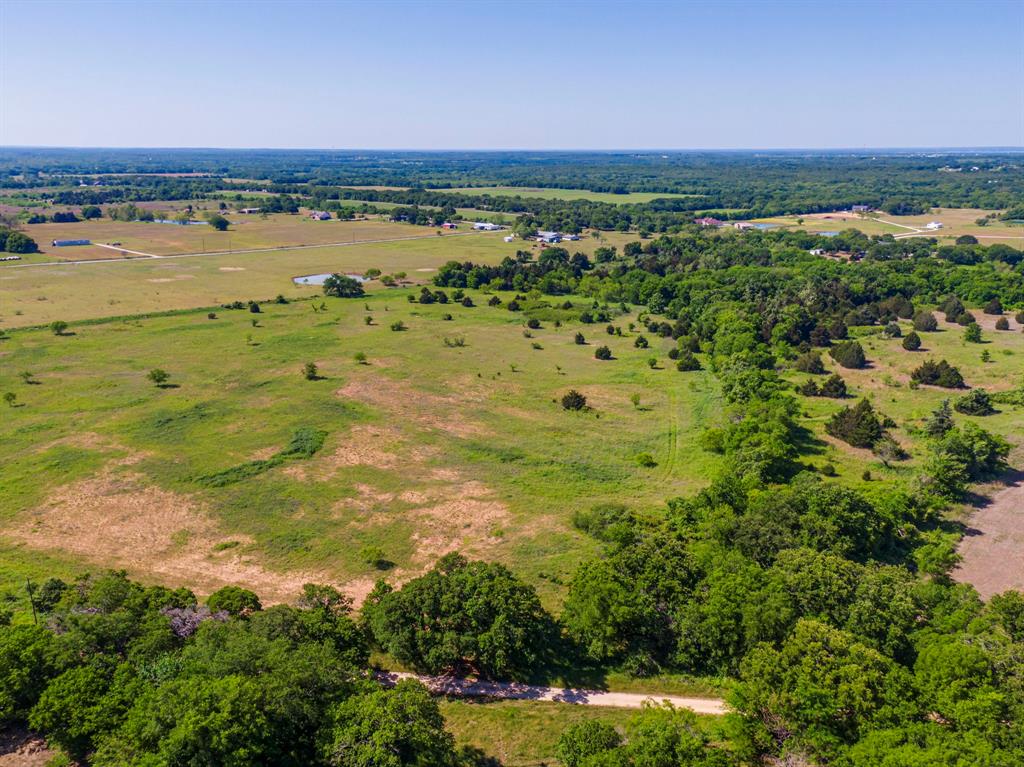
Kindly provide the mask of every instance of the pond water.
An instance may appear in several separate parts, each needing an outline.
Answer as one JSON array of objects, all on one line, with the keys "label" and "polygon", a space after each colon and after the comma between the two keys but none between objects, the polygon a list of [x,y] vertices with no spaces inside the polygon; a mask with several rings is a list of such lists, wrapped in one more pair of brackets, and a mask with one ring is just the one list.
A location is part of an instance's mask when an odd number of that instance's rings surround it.
[{"label": "pond water", "polygon": [[780,225],[776,224],[770,223],[753,223],[754,228],[761,230],[768,230],[776,228]]},{"label": "pond water", "polygon": [[[323,285],[326,279],[331,276],[331,273],[324,273],[294,277],[292,282],[302,285]],[[361,283],[368,281],[363,276],[355,274],[347,274],[347,276]]]}]

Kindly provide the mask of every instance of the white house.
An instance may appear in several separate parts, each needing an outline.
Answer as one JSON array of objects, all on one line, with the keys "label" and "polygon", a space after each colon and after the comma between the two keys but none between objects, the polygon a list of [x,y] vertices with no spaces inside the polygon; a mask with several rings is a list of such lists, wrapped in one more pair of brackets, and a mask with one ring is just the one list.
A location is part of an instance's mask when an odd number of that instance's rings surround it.
[{"label": "white house", "polygon": [[474,230],[487,231],[496,231],[502,228],[500,225],[488,222],[476,222],[472,225]]},{"label": "white house", "polygon": [[937,230],[943,228],[943,224],[938,221],[932,221],[925,225],[925,229],[932,230]]},{"label": "white house", "polygon": [[331,220],[331,213],[324,211],[311,211],[308,217],[312,220]]},{"label": "white house", "polygon": [[537,241],[551,244],[560,242],[562,240],[562,236],[560,233],[551,231],[537,231]]}]

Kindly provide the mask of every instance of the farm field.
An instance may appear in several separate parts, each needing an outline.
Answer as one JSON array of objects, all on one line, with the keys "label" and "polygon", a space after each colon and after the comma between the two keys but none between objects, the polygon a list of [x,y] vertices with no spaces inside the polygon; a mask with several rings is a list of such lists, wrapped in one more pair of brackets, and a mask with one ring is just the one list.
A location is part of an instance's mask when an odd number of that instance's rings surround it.
[{"label": "farm field", "polygon": [[161,256],[188,253],[341,243],[410,237],[428,233],[424,228],[373,220],[339,221],[313,221],[302,215],[276,214],[266,217],[227,213],[231,226],[227,231],[219,232],[206,225],[186,225],[112,221],[106,218],[67,224],[39,224],[26,227],[26,232],[35,239],[41,252],[53,259],[107,258],[119,256],[117,251],[96,246],[53,247],[50,242],[57,239],[88,239],[95,243],[119,243],[126,250]]},{"label": "farm field", "polygon": [[[292,299],[307,296],[317,289],[293,283],[294,276],[331,272],[360,273],[375,267],[386,273],[405,272],[410,281],[429,281],[432,271],[450,260],[496,263],[522,249],[537,250],[536,243],[504,242],[500,232],[438,237],[432,229],[400,225],[402,233],[424,233],[420,239],[317,248],[162,259],[141,258],[109,263],[85,263],[51,266],[12,266],[31,262],[27,260],[0,266],[0,329],[48,323],[58,319],[67,321],[220,305],[242,299],[268,299],[280,294]],[[590,254],[601,245],[621,245],[633,238],[626,234],[608,233],[599,241],[588,236],[572,244],[572,250]]]},{"label": "farm field", "polygon": [[[941,241],[950,240],[969,233],[988,245],[1002,242],[1019,248],[1024,242],[1024,226],[993,220],[987,226],[979,226],[975,222],[993,211],[977,209],[936,208],[928,214],[911,216],[893,216],[880,211],[864,215],[845,212],[820,213],[752,219],[760,223],[772,223],[791,229],[803,229],[811,232],[840,231],[847,229],[857,229],[868,235],[890,234],[897,237],[916,236],[937,238]],[[932,221],[943,222],[943,228],[935,231],[925,230],[923,226]]]},{"label": "farm field", "polygon": [[600,192],[578,189],[492,186],[488,187],[468,187],[436,190],[436,191],[471,194],[499,196],[516,196],[549,199],[574,200],[584,200],[617,204],[634,203],[646,203],[656,199],[694,196],[688,194],[635,192],[619,194]]},{"label": "farm field", "polygon": [[[117,565],[144,581],[183,584],[205,594],[226,583],[245,583],[270,601],[291,599],[305,581],[334,582],[359,599],[382,573],[367,562],[366,547],[380,548],[396,580],[418,575],[449,549],[508,563],[555,605],[577,563],[596,552],[596,543],[571,528],[572,513],[599,503],[622,502],[643,513],[659,513],[666,498],[694,491],[707,483],[719,459],[697,447],[697,435],[720,411],[718,384],[710,373],[647,367],[652,353],[666,362],[665,349],[635,349],[632,334],[611,338],[601,326],[553,323],[561,311],[535,306],[544,327],[523,338],[524,315],[485,305],[487,296],[474,294],[478,307],[409,304],[403,291],[374,291],[365,300],[315,299],[328,309],[314,313],[311,301],[264,305],[264,312],[219,311],[215,320],[202,311],[148,319],[71,325],[72,335],[57,337],[47,330],[18,331],[2,342],[3,368],[0,390],[16,392],[19,406],[6,411],[2,431],[0,571],[13,571],[37,552],[50,557],[57,573]],[[570,414],[553,401],[573,387],[586,394],[594,411]],[[273,457],[293,447],[323,438],[322,447],[306,457]],[[167,369],[172,388],[158,388],[145,379],[148,369]],[[617,360],[595,361],[594,346],[608,342]],[[305,380],[300,371],[307,360],[317,363],[321,379]],[[658,465],[641,469],[635,457],[650,452]],[[576,346],[572,335],[582,327],[591,343]],[[396,333],[388,327],[399,320],[409,328]],[[357,352],[366,352],[368,365],[353,360]],[[20,372],[30,372],[36,384],[21,381]],[[615,320],[625,326],[636,314]]]}]

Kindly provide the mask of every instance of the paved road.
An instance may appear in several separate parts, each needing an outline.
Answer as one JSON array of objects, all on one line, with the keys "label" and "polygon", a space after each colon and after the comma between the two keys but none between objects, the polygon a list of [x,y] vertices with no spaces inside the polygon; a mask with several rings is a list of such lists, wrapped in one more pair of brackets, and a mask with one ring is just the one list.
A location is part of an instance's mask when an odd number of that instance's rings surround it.
[{"label": "paved road", "polygon": [[400,672],[379,672],[376,677],[385,685],[391,686],[403,679],[414,678],[423,683],[432,693],[463,697],[486,697],[502,699],[549,701],[581,705],[626,708],[640,708],[647,702],[667,702],[679,708],[686,708],[700,714],[719,715],[726,713],[725,703],[722,699],[684,697],[658,694],[613,692],[579,689],[544,687],[511,682],[494,682],[476,681],[450,676],[431,676]]},{"label": "paved road", "polygon": [[[134,257],[70,260],[17,264],[8,266],[3,268],[23,268],[80,265],[102,263],[120,263],[133,262],[142,259],[172,259],[219,256],[230,256],[246,254],[361,245],[427,239],[437,239],[437,234],[404,237],[349,241],[306,245],[287,245],[259,248],[163,255],[150,254],[114,246],[95,244],[122,253],[135,254]],[[457,232],[444,235],[445,238],[488,234],[488,232]]]}]

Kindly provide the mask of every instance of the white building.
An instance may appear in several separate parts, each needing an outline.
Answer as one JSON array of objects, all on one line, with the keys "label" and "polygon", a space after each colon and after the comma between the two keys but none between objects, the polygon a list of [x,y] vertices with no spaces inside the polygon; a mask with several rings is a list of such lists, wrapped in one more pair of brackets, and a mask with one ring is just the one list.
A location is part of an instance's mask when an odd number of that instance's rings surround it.
[{"label": "white building", "polygon": [[937,230],[943,228],[943,224],[938,221],[932,221],[925,225],[925,229],[932,230]]},{"label": "white building", "polygon": [[559,232],[545,231],[537,231],[537,241],[551,244],[560,242],[562,240],[562,236]]},{"label": "white building", "polygon": [[487,231],[497,231],[502,228],[500,225],[488,222],[476,222],[472,225],[474,230]]}]

